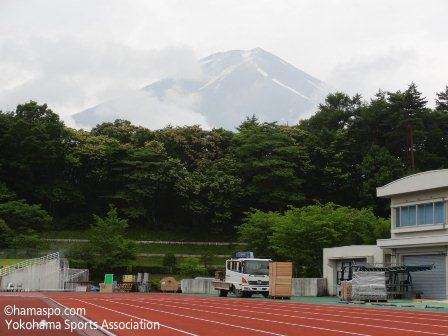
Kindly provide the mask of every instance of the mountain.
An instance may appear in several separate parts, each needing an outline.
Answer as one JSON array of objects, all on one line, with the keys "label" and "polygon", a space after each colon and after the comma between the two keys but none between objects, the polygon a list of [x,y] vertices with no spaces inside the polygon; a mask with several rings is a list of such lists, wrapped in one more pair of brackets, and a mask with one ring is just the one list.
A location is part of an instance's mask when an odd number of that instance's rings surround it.
[{"label": "mountain", "polygon": [[[234,129],[248,116],[256,115],[260,121],[275,121],[292,124],[297,122],[301,118],[309,115],[325,98],[328,92],[328,88],[326,84],[263,49],[257,48],[248,51],[238,50],[215,53],[199,61],[203,73],[200,79],[191,80],[168,78],[152,83],[139,91],[138,96],[146,95],[151,99],[156,99],[160,102],[166,102],[168,97],[176,96],[168,101],[172,108],[177,108],[176,104],[181,105],[180,113],[171,115],[177,120],[169,120],[173,125],[178,125],[189,118],[183,118],[182,113],[191,113],[191,109],[200,116],[199,123],[202,117],[210,127]],[[117,118],[127,119],[128,99],[121,97],[114,100],[94,107],[73,115],[73,119],[78,124],[92,127],[100,122],[111,121]],[[159,114],[166,114],[169,108],[156,105],[148,110],[140,109],[142,114],[150,113],[154,118]],[[185,101],[195,101],[184,109]],[[141,115],[144,120],[149,116]]]}]

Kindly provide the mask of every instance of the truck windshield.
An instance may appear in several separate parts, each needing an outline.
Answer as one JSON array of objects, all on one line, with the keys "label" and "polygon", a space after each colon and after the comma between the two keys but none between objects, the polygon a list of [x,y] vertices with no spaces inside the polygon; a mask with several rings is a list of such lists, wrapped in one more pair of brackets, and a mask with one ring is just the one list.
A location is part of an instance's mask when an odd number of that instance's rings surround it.
[{"label": "truck windshield", "polygon": [[269,263],[269,261],[251,260],[245,260],[247,261],[243,261],[243,272],[244,274],[255,275],[268,275],[269,273],[268,269]]}]

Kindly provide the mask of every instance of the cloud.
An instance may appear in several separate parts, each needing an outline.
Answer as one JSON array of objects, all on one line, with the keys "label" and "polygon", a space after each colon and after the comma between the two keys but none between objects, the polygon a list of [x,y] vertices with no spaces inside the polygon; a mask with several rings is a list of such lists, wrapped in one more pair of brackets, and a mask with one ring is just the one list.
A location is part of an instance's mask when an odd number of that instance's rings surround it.
[{"label": "cloud", "polygon": [[121,95],[128,90],[135,90],[163,77],[182,76],[190,77],[200,76],[196,59],[218,51],[263,47],[310,74],[344,90],[362,93],[366,98],[380,87],[389,90],[402,89],[413,80],[430,100],[446,85],[448,45],[444,42],[448,33],[446,18],[448,2],[444,0],[415,1],[401,0],[392,1],[382,0],[317,0],[313,1],[231,0],[135,0],[131,1],[115,0],[0,0],[0,109],[13,109],[15,105],[31,99],[47,103],[57,112],[63,115],[75,113]]},{"label": "cloud", "polygon": [[[163,97],[157,97],[146,91],[141,90],[129,92],[118,99],[111,100],[95,108],[95,116],[105,121],[112,121],[116,119],[125,119],[130,121],[134,124],[143,126],[153,130],[162,128],[168,125],[177,126],[181,126],[197,124],[202,126],[205,129],[211,129],[204,116],[197,112],[201,100],[199,94],[182,94],[174,90],[167,90]],[[88,128],[87,126],[75,123],[75,126],[80,127]]]},{"label": "cloud", "polygon": [[404,90],[411,82],[415,82],[419,85],[425,86],[427,84],[423,77],[419,75],[422,67],[425,67],[426,60],[422,59],[417,51],[412,48],[404,48],[400,49],[394,48],[386,51],[360,55],[351,58],[347,61],[336,64],[329,77],[329,81],[333,84],[336,90],[342,91],[351,94],[362,93],[365,99],[372,97],[380,88],[384,91],[389,91]]},{"label": "cloud", "polygon": [[[7,110],[14,109],[17,104],[32,100],[48,104],[54,111],[59,113],[64,117],[113,98],[120,97],[130,90],[136,90],[162,77],[169,77],[181,79],[198,79],[203,76],[195,53],[190,47],[182,45],[171,45],[161,49],[140,49],[121,43],[108,40],[94,41],[73,36],[57,37],[43,37],[29,36],[19,40],[12,38],[4,39],[0,46],[0,109]],[[186,124],[199,122],[193,114],[185,113],[178,118]],[[185,106],[179,106],[178,112],[187,110]],[[172,105],[168,99],[159,103]],[[188,116],[192,117],[191,121],[187,121]],[[182,98],[188,100],[189,96]]]}]

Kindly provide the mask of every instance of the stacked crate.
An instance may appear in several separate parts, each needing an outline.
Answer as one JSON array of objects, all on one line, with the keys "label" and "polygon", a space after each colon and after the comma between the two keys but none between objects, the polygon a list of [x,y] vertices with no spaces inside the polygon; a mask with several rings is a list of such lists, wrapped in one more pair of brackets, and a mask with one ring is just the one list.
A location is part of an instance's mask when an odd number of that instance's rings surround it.
[{"label": "stacked crate", "polygon": [[118,284],[118,288],[123,292],[130,292],[136,289],[136,276],[134,275],[123,275],[122,279],[122,283]]},{"label": "stacked crate", "polygon": [[341,299],[347,301],[351,301],[352,299],[352,282],[350,281],[342,281],[341,284]]},{"label": "stacked crate", "polygon": [[269,294],[271,298],[290,298],[292,291],[292,262],[271,262],[269,265]]}]

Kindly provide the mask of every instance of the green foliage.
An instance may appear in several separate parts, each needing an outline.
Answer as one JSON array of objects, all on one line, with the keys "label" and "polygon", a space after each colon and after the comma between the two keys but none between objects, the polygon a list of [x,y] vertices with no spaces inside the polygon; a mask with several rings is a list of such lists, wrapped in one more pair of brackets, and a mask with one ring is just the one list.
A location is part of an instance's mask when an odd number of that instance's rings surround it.
[{"label": "green foliage", "polygon": [[30,231],[25,234],[21,233],[17,235],[14,236],[11,241],[9,248],[25,250],[28,249],[33,249],[38,251],[43,249],[46,245],[44,240],[38,235],[35,233],[31,231]]},{"label": "green foliage", "polygon": [[163,144],[157,141],[150,141],[140,148],[136,148],[130,151],[128,159],[122,161],[118,169],[120,173],[119,179],[124,181],[123,189],[115,194],[113,198],[123,204],[122,209],[126,216],[132,219],[145,220],[142,222],[152,222],[153,226],[157,224],[158,210],[163,202],[167,201],[167,195],[172,190],[181,169],[179,161],[168,157]]},{"label": "green foliage", "polygon": [[437,93],[436,106],[437,111],[448,112],[448,86],[446,86],[445,89],[445,91]]},{"label": "green foliage", "polygon": [[283,210],[288,205],[300,203],[304,198],[303,192],[300,191],[303,180],[303,174],[306,170],[308,160],[307,154],[301,147],[294,144],[293,140],[283,128],[275,123],[259,123],[257,119],[254,117],[243,122],[235,139],[237,145],[236,156],[241,166],[240,171],[245,182],[246,200],[247,205],[263,209]]},{"label": "green foliage", "polygon": [[0,218],[0,248],[6,248],[10,247],[11,242],[14,236],[14,233],[12,229],[8,226],[4,220]]},{"label": "green foliage", "polygon": [[163,258],[163,266],[167,267],[168,268],[170,273],[173,273],[175,268],[177,264],[177,260],[174,254],[172,253],[166,253],[164,257]]},{"label": "green foliage", "polygon": [[376,238],[385,238],[385,228],[387,221],[377,218],[370,209],[364,209],[360,210],[328,203],[324,205],[315,205],[289,209],[284,214],[255,212],[250,214],[243,225],[239,229],[241,241],[249,242],[254,241],[250,246],[256,251],[274,251],[281,259],[293,261],[300,271],[302,277],[322,277],[322,248],[358,244],[375,244]]},{"label": "green foliage", "polygon": [[[144,232],[137,239],[156,232],[169,232],[171,237],[202,236],[204,241],[220,235],[226,240],[235,234],[234,228],[251,209],[259,209],[265,213],[286,211],[290,205],[296,207],[329,202],[354,208],[372,208],[377,216],[389,216],[389,201],[376,198],[375,188],[413,172],[448,168],[448,88],[437,94],[435,109],[428,108],[426,100],[413,82],[404,90],[393,92],[380,91],[368,102],[358,95],[352,96],[339,92],[330,94],[312,117],[292,126],[260,122],[254,116],[242,123],[235,132],[222,129],[204,130],[198,126],[168,127],[154,131],[120,120],[100,124],[90,131],[68,129],[47,106],[31,102],[19,105],[11,112],[0,112],[0,217],[15,234],[28,234],[28,230],[46,231],[51,223],[56,230],[88,230],[93,214],[106,214],[110,203],[120,210],[120,216],[127,220],[133,232]],[[274,255],[276,251],[262,247],[262,241],[253,243],[259,254]]]},{"label": "green foliage", "polygon": [[387,184],[405,175],[405,170],[401,161],[390,154],[386,148],[377,145],[373,145],[364,157],[360,167],[362,175],[362,184],[360,193],[361,203],[366,206],[375,206],[376,213],[386,215],[389,211],[390,201],[376,197],[376,188]]},{"label": "green foliage", "polygon": [[267,257],[274,258],[275,252],[270,243],[269,238],[273,234],[274,226],[278,225],[278,222],[282,220],[282,216],[276,212],[265,212],[258,210],[254,210],[253,212],[247,213],[241,225],[237,227],[239,238],[240,241],[246,243],[249,250],[254,252],[257,257]]},{"label": "green foliage", "polygon": [[1,126],[0,139],[0,178],[21,198],[25,198],[34,203],[42,203],[49,207],[54,205],[55,200],[43,196],[41,192],[45,191],[51,195],[51,183],[61,178],[64,167],[66,148],[66,140],[67,133],[63,123],[59,119],[58,115],[53,112],[45,105],[39,105],[32,101],[22,105],[18,105],[14,112],[1,114],[0,122]]},{"label": "green foliage", "polygon": [[208,270],[214,258],[214,255],[210,249],[205,249],[201,255],[200,260],[205,270]]},{"label": "green foliage", "polygon": [[198,258],[192,257],[185,257],[179,264],[178,268],[181,275],[193,278],[203,274],[205,273],[205,269],[204,267],[200,265],[200,262]]},{"label": "green foliage", "polygon": [[0,216],[7,224],[10,228],[14,228],[14,231],[19,232],[25,232],[30,229],[38,231],[49,230],[52,218],[48,214],[40,205],[29,205],[23,200],[15,200],[2,203],[0,205]]},{"label": "green foliage", "polygon": [[127,220],[118,218],[117,209],[112,207],[107,214],[107,217],[104,218],[94,215],[95,223],[91,225],[90,240],[90,247],[91,257],[94,261],[94,265],[99,268],[110,267],[110,268],[119,267],[131,267],[136,258],[137,247],[136,242],[125,238],[125,232],[128,225]]},{"label": "green foliage", "polygon": [[211,161],[204,159],[198,162],[196,169],[190,172],[186,172],[178,181],[176,185],[176,189],[177,193],[182,200],[183,208],[193,219],[193,223],[195,227],[203,227],[207,225],[210,231],[214,233],[229,230],[228,224],[232,219],[233,212],[238,206],[238,202],[242,196],[242,181],[237,175],[237,165],[234,159],[227,157]]}]

